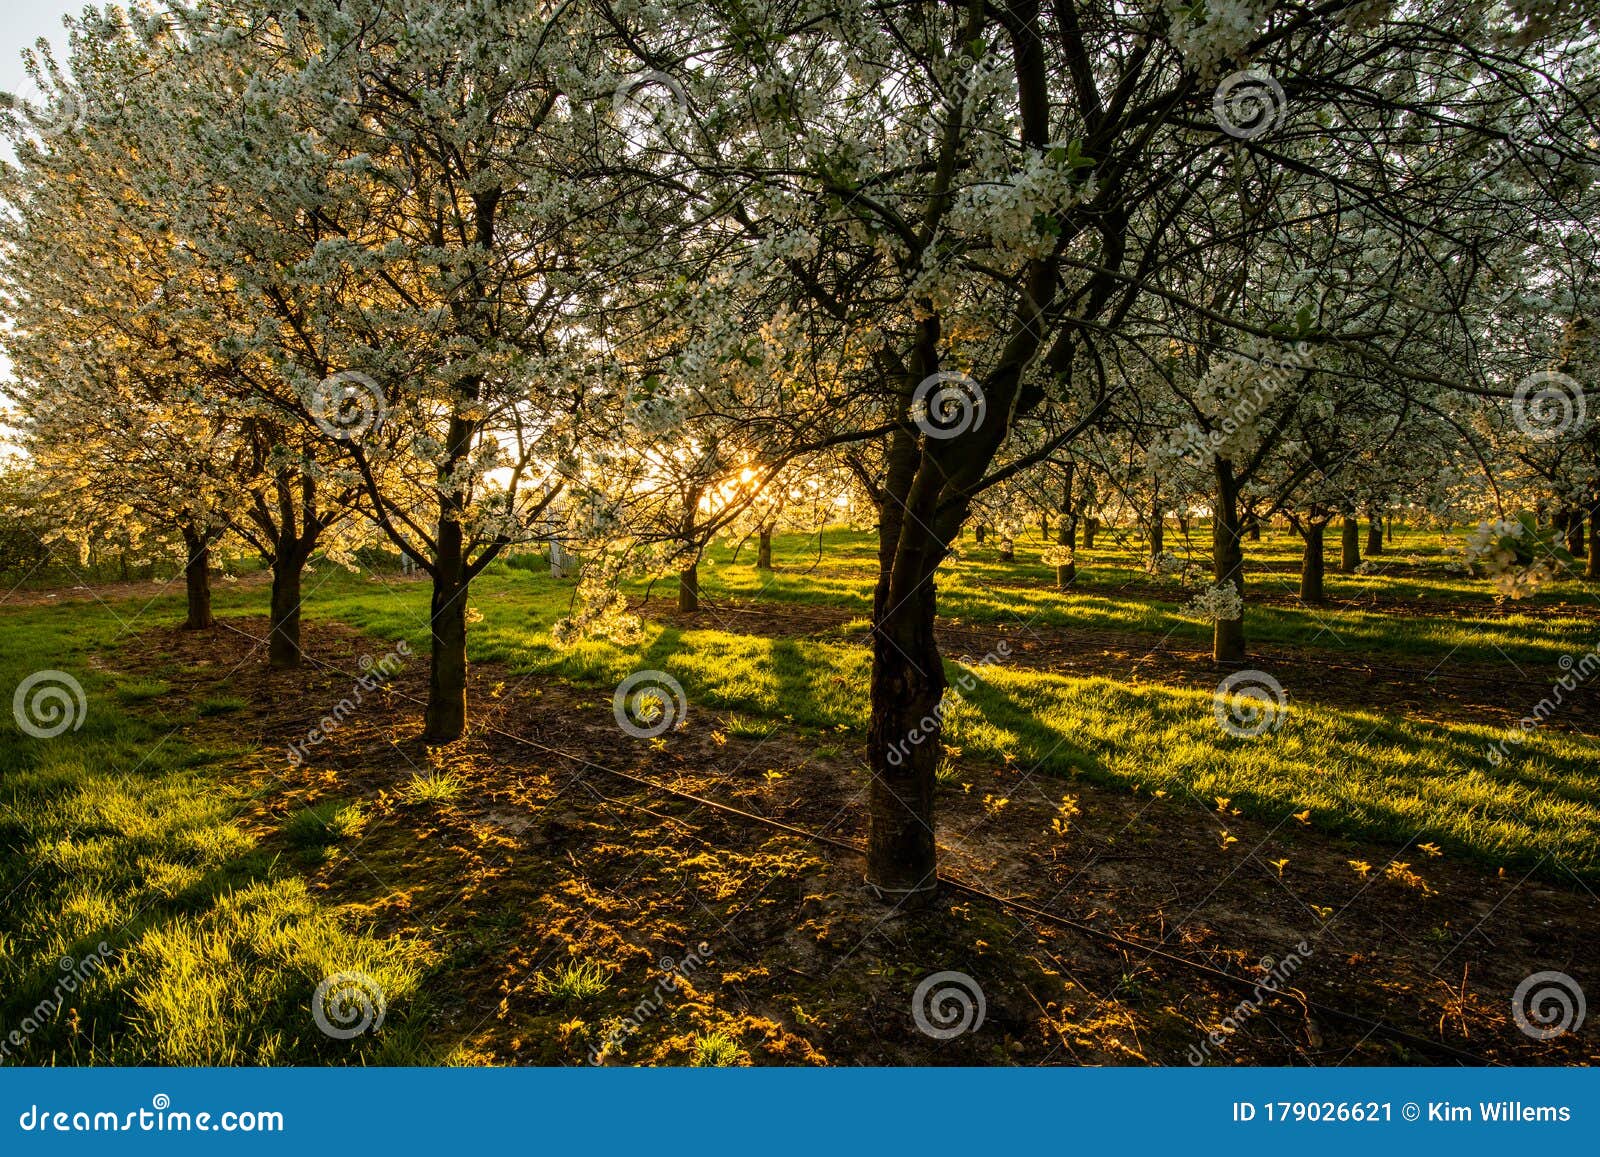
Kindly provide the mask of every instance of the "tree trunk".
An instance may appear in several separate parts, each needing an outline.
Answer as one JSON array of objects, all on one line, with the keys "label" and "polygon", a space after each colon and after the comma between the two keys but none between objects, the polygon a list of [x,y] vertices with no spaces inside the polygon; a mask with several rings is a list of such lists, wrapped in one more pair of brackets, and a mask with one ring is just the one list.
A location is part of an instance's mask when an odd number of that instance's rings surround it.
[{"label": "tree trunk", "polygon": [[194,630],[209,629],[214,623],[211,607],[210,562],[211,537],[204,533],[197,533],[185,527],[183,533],[187,554],[184,570],[186,586],[187,610],[185,629]]},{"label": "tree trunk", "polygon": [[974,531],[976,544],[982,546],[985,540],[985,528],[984,523],[980,522],[976,524]]},{"label": "tree trunk", "polygon": [[1092,516],[1086,516],[1083,520],[1083,541],[1084,549],[1093,550],[1096,533],[1099,528],[1099,520]]},{"label": "tree trunk", "polygon": [[[1215,458],[1216,501],[1213,516],[1213,540],[1214,574],[1217,585],[1231,581],[1242,600],[1244,594],[1243,563],[1238,495],[1239,488],[1231,460]],[[1214,628],[1213,656],[1216,663],[1237,664],[1245,660],[1245,637],[1242,612],[1238,619],[1217,619]]]},{"label": "tree trunk", "polygon": [[768,528],[759,531],[758,542],[758,551],[757,566],[758,570],[768,571],[772,570],[771,537],[771,532]]},{"label": "tree trunk", "polygon": [[[1073,506],[1073,484],[1076,464],[1069,461],[1064,468],[1064,477],[1062,507],[1057,536],[1057,544],[1070,550],[1076,550],[1077,528],[1077,516]],[[1067,590],[1076,579],[1076,565],[1074,561],[1056,566],[1056,578],[1058,589]]]},{"label": "tree trunk", "polygon": [[1584,578],[1600,578],[1600,496],[1589,501],[1589,563],[1584,570]]},{"label": "tree trunk", "polygon": [[1384,551],[1383,523],[1377,515],[1373,514],[1370,518],[1365,554],[1369,558],[1377,555],[1381,555]]},{"label": "tree trunk", "polygon": [[1164,552],[1164,513],[1158,499],[1152,503],[1150,530],[1150,556],[1153,561]]},{"label": "tree trunk", "polygon": [[462,525],[454,519],[441,519],[431,601],[431,670],[424,739],[428,743],[446,743],[459,738],[465,730],[467,661],[466,654],[468,581],[465,562]]},{"label": "tree trunk", "polygon": [[1585,520],[1581,510],[1574,508],[1569,513],[1566,525],[1565,536],[1566,548],[1575,558],[1583,556],[1584,550],[1585,528]]},{"label": "tree trunk", "polygon": [[1300,600],[1309,603],[1320,603],[1324,601],[1324,578],[1325,572],[1324,541],[1326,524],[1308,522],[1303,533],[1304,548],[1300,587]]},{"label": "tree trunk", "polygon": [[1259,542],[1261,538],[1262,531],[1260,518],[1254,514],[1250,514],[1246,520],[1247,534],[1250,541]]},{"label": "tree trunk", "polygon": [[694,612],[698,610],[699,602],[699,584],[697,562],[680,571],[678,595],[678,609],[682,612]]},{"label": "tree trunk", "polygon": [[1600,579],[1600,495],[1591,501],[1588,516],[1588,544],[1586,577],[1593,579]]},{"label": "tree trunk", "polygon": [[998,552],[999,561],[1006,562],[1014,562],[1014,544],[1012,539],[1008,538],[1002,538],[999,545]]},{"label": "tree trunk", "polygon": [[1340,568],[1343,573],[1354,573],[1360,565],[1359,540],[1359,524],[1354,517],[1345,517],[1342,521],[1341,546],[1341,559]]},{"label": "tree trunk", "polygon": [[306,556],[297,543],[279,543],[272,564],[272,582],[269,631],[269,665],[277,670],[299,667],[302,657],[300,639],[302,574]]},{"label": "tree trunk", "polygon": [[[905,570],[921,571],[918,559],[896,558],[888,575],[881,575],[875,593],[874,634],[868,755],[872,772],[866,881],[888,899],[901,904],[932,893],[936,885],[936,856],[933,825],[936,772],[942,756],[942,724],[937,710],[946,682],[934,634],[935,590],[931,576],[910,584],[902,578]],[[906,533],[927,541],[932,536],[913,526]]]}]

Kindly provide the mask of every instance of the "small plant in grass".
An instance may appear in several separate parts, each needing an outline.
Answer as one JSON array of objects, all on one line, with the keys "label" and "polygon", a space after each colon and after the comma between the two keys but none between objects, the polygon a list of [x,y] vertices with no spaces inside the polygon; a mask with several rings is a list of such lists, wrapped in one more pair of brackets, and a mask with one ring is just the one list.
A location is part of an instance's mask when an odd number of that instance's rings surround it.
[{"label": "small plant in grass", "polygon": [[285,834],[292,844],[305,848],[316,848],[329,846],[354,838],[364,826],[366,818],[356,802],[332,800],[304,809],[292,816],[284,827]]},{"label": "small plant in grass", "polygon": [[414,773],[398,792],[403,803],[413,805],[448,803],[461,796],[466,790],[466,782],[458,773],[441,770]]},{"label": "small plant in grass", "polygon": [[197,714],[202,717],[210,717],[234,713],[245,709],[248,705],[248,701],[242,698],[234,696],[216,696],[201,700],[196,707]]},{"label": "small plant in grass", "polygon": [[744,1059],[744,1053],[735,1039],[722,1032],[713,1032],[699,1035],[694,1039],[691,1065],[698,1067],[727,1067],[737,1065]]},{"label": "small plant in grass", "polygon": [[1058,838],[1066,838],[1070,831],[1072,820],[1082,812],[1077,797],[1071,794],[1062,796],[1062,801],[1057,809],[1050,828]]},{"label": "small plant in grass", "polygon": [[609,986],[609,980],[605,970],[598,964],[588,961],[572,961],[556,966],[548,972],[541,971],[535,978],[534,987],[536,992],[566,1001],[580,1001],[595,998]]}]

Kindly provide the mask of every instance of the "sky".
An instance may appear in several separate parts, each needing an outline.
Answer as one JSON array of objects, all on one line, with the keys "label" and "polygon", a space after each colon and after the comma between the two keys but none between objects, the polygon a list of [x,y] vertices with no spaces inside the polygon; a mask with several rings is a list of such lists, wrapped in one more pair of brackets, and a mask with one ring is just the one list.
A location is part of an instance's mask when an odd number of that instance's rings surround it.
[{"label": "sky", "polygon": [[[21,51],[33,45],[42,35],[61,48],[65,43],[65,32],[61,24],[64,14],[80,12],[85,5],[84,0],[0,0],[0,91],[14,93],[30,83],[20,60]],[[10,378],[10,365],[0,353],[0,406],[6,402],[4,386]],[[0,155],[9,156],[9,148],[0,144]],[[0,444],[5,440],[0,430]]]},{"label": "sky", "polygon": [[81,12],[85,0],[5,0],[0,5],[0,90],[13,91],[27,79],[18,57],[23,49],[32,46],[40,36],[47,37],[59,46],[64,44],[65,36],[61,21],[64,14]]}]

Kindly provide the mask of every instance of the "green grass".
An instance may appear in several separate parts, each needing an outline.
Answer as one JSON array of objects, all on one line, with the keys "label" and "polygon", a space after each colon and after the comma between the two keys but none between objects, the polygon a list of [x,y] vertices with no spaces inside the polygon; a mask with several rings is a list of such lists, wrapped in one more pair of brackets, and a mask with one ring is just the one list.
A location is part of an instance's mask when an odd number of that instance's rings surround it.
[{"label": "green grass", "polygon": [[[163,679],[117,672],[117,648],[130,632],[181,618],[178,592],[149,603],[0,608],[0,692],[43,668],[67,673],[82,686],[86,709],[62,735],[41,740],[0,719],[0,1025],[32,1027],[0,1060],[30,1063],[287,1063],[431,1061],[422,994],[435,949],[410,939],[379,936],[304,880],[319,854],[360,838],[365,820],[359,801],[330,798],[285,818],[278,831],[254,831],[240,818],[258,805],[243,786],[270,758],[247,748],[206,746],[185,729],[191,723],[251,706],[225,693],[181,705]],[[1316,703],[1314,689],[1292,688],[1279,728],[1241,739],[1219,729],[1209,692],[991,667],[948,717],[947,743],[962,750],[941,790],[959,790],[960,764],[1006,760],[1060,780],[1083,779],[1141,792],[1229,798],[1235,808],[1276,822],[1309,808],[1316,829],[1368,838],[1430,840],[1489,865],[1556,863],[1590,879],[1600,875],[1600,770],[1581,737],[1539,728],[1495,767],[1486,752],[1504,733],[1491,725],[1426,723]],[[690,704],[687,725],[751,743],[781,725],[845,759],[859,758],[865,733],[868,652],[856,642],[870,601],[872,546],[865,536],[830,531],[815,570],[815,540],[779,538],[771,576],[716,546],[702,571],[705,593],[842,607],[854,622],[814,638],[764,638],[718,629],[711,614],[693,628],[648,625],[636,646],[590,640],[566,652],[551,647],[548,627],[569,608],[573,587],[525,564],[495,566],[473,586],[472,660],[592,687],[600,704],[625,674],[656,667],[681,680]],[[1495,618],[1488,584],[1446,574],[1442,536],[1418,531],[1402,536],[1381,577],[1330,576],[1330,592],[1484,606],[1483,617],[1451,610],[1419,615],[1252,606],[1247,624],[1253,642],[1312,644],[1335,660],[1342,654],[1401,657],[1412,663],[1513,658],[1538,680],[1562,653],[1582,654],[1595,643],[1594,622],[1562,610],[1561,601],[1588,606],[1592,587],[1564,581],[1512,618]],[[1130,547],[1078,553],[1084,583],[1068,597],[1052,590],[1035,543],[1018,542],[1018,562],[1006,567],[971,541],[941,580],[941,608],[950,619],[1143,632],[1201,641],[1207,629],[1178,612],[1182,597],[1149,602],[1118,591],[1119,582],[1147,582]],[[308,619],[337,619],[384,639],[404,638],[425,655],[427,587],[321,568],[309,586]],[[318,984],[335,973],[361,973],[384,996],[383,1027],[344,1042],[321,1033],[311,1013]],[[576,960],[542,978],[543,992],[560,1002],[594,999],[609,981],[601,966]],[[468,786],[455,772],[415,775],[399,792],[410,805],[446,805]],[[214,600],[220,615],[264,613],[265,589],[219,583]],[[1295,544],[1272,536],[1250,549],[1258,564],[1290,566]],[[737,1041],[704,1039],[693,1047],[698,1062],[739,1063]],[[60,960],[97,961],[63,1000]]]},{"label": "green grass", "polygon": [[331,800],[306,808],[292,815],[284,825],[284,834],[290,843],[298,847],[311,849],[327,847],[352,840],[360,834],[365,821],[359,802]]},{"label": "green grass", "polygon": [[[1042,671],[990,668],[966,705],[952,714],[946,741],[970,758],[1005,759],[1059,776],[1198,797],[1229,796],[1248,814],[1275,820],[1310,807],[1318,829],[1350,835],[1402,841],[1416,835],[1493,864],[1534,864],[1548,856],[1581,875],[1600,873],[1600,774],[1583,738],[1546,728],[1534,733],[1497,768],[1490,765],[1486,749],[1505,735],[1497,726],[1396,721],[1381,712],[1315,705],[1315,689],[1288,688],[1291,705],[1279,729],[1253,740],[1236,740],[1217,725],[1209,692],[1061,677]],[[469,645],[473,660],[502,662],[513,672],[552,675],[605,692],[642,667],[664,670],[684,684],[690,723],[738,737],[764,736],[776,722],[852,738],[857,751],[865,733],[868,652],[838,632],[819,638],[765,638],[716,629],[714,614],[697,630],[649,624],[635,647],[590,640],[564,652],[551,647],[547,626],[570,606],[571,586],[535,571],[501,567],[476,582],[471,604],[483,614]],[[1593,647],[1594,622],[1574,618],[1437,618],[1255,607],[1248,612],[1252,639],[1311,643],[1336,662],[1342,652],[1369,658],[1374,652],[1432,665],[1452,655],[1494,663],[1515,657],[1530,677],[1561,674],[1552,660]],[[1171,631],[1204,640],[1209,629],[1150,603],[1049,590],[977,589],[959,576],[941,587],[941,608],[991,622],[1022,618],[1062,626]],[[427,644],[417,616],[427,592],[418,585],[398,594],[369,581],[329,588],[315,613],[338,617],[384,638],[406,636],[419,651]],[[860,581],[779,574],[791,598],[814,586],[817,602],[867,601],[865,539],[831,531],[826,549],[863,568]],[[706,592],[732,589],[742,574],[761,590],[753,562],[729,565],[714,552],[702,575]],[[1414,580],[1435,597],[1493,599],[1486,582],[1439,577]],[[801,539],[774,543],[780,568],[805,556]],[[1259,547],[1267,557],[1298,558],[1297,547],[1271,537]],[[1564,598],[1584,597],[1588,587],[1568,581]],[[1551,617],[1554,595],[1533,603]],[[1027,548],[1018,544],[1018,569],[1026,570]],[[995,565],[963,558],[957,567]]]},{"label": "green grass", "polygon": [[[1513,607],[1524,613],[1498,617],[1492,584],[1444,570],[1465,539],[1465,531],[1405,530],[1376,562],[1382,571],[1375,575],[1338,575],[1336,538],[1329,543],[1326,589],[1329,598],[1355,600],[1376,595],[1416,605],[1417,611],[1402,617],[1377,611],[1273,606],[1257,601],[1247,609],[1246,628],[1250,641],[1264,645],[1284,644],[1426,662],[1443,661],[1546,663],[1593,646],[1594,623],[1560,611],[1563,601],[1593,612],[1600,601],[1600,585],[1568,579]],[[1195,592],[1170,581],[1158,583],[1143,571],[1143,544],[1102,535],[1094,551],[1077,550],[1078,577],[1069,598],[1056,591],[1054,569],[1039,561],[1045,546],[1036,530],[1016,542],[1014,564],[999,563],[993,539],[978,547],[969,533],[960,543],[960,555],[942,567],[939,587],[940,615],[948,621],[1148,633],[1199,647],[1209,645],[1211,626],[1181,611]],[[701,571],[706,598],[731,597],[826,605],[869,613],[877,548],[871,536],[831,530],[824,536],[823,563],[816,563],[816,538],[780,537],[774,541],[776,575],[755,571],[752,558],[733,563],[731,548],[713,546]],[[1297,597],[1301,542],[1287,533],[1268,532],[1261,542],[1245,543],[1247,602],[1251,592]],[[1195,526],[1188,556],[1209,567],[1209,527]],[[1482,615],[1450,609],[1428,614],[1430,602],[1480,604]],[[1184,555],[1184,541],[1169,534],[1167,550]],[[1144,591],[1154,583],[1170,593],[1152,600]]]},{"label": "green grass", "polygon": [[537,974],[534,983],[534,991],[560,1001],[579,1002],[593,999],[603,993],[609,986],[609,976],[602,966],[588,961],[569,961]]},{"label": "green grass", "polygon": [[427,772],[418,772],[413,774],[400,789],[399,794],[403,802],[414,805],[439,804],[448,803],[462,796],[466,790],[466,782],[461,776],[449,771],[434,770]]},{"label": "green grass", "polygon": [[694,1040],[691,1065],[695,1067],[725,1067],[737,1065],[746,1058],[746,1054],[735,1039],[720,1031],[698,1035]]},{"label": "green grass", "polygon": [[[83,603],[0,613],[0,688],[8,692],[39,667],[66,672],[83,687],[85,708],[77,727],[47,740],[25,735],[8,712],[0,722],[0,975],[0,1024],[7,1028],[0,1063],[239,1064],[426,1060],[412,1028],[426,955],[414,942],[372,936],[341,911],[314,899],[283,861],[265,852],[238,819],[246,803],[236,772],[256,759],[251,751],[200,746],[149,703],[170,689],[153,681],[121,679],[93,656],[109,654],[122,626],[110,609]],[[330,972],[364,971],[382,985],[389,1009],[383,1028],[348,1041],[330,1039],[318,1029],[310,1011],[317,986]]]}]

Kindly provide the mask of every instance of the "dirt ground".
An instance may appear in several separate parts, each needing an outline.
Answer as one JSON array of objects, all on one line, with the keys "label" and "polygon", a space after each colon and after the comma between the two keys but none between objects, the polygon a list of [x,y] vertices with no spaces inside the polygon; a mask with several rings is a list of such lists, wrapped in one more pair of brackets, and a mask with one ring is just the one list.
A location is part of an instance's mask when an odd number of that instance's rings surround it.
[{"label": "dirt ground", "polygon": [[[121,659],[172,684],[148,709],[182,715],[183,707],[223,693],[248,705],[185,724],[199,738],[261,747],[239,765],[237,786],[253,800],[247,823],[297,871],[382,933],[421,936],[444,954],[416,1016],[431,1036],[456,1043],[454,1059],[490,1063],[683,1063],[706,1034],[722,1034],[753,1064],[1221,1064],[1456,1063],[1458,1051],[1491,1063],[1584,1063],[1599,1060],[1592,1033],[1537,1043],[1512,1024],[1510,994],[1527,974],[1593,958],[1600,903],[1581,880],[1522,876],[1403,848],[1332,838],[1287,817],[1271,823],[1218,812],[1216,802],[1135,794],[967,762],[940,796],[941,862],[950,878],[1080,924],[1077,931],[949,888],[926,915],[897,912],[864,892],[856,854],[714,808],[713,802],[852,845],[864,839],[866,775],[856,738],[702,723],[647,741],[619,732],[607,689],[586,689],[481,663],[472,670],[470,696],[479,717],[469,737],[440,749],[419,742],[425,664],[415,661],[294,766],[285,752],[349,691],[360,658],[389,648],[333,623],[307,624],[309,651],[341,670],[269,671],[260,646],[224,628],[205,634],[162,629],[135,639]],[[964,972],[983,990],[982,1027],[942,1041],[919,1031],[912,1007],[919,982],[937,972]],[[280,828],[300,808],[330,799],[365,800],[360,838],[313,859],[287,846]],[[567,958],[599,962],[611,977],[603,996],[575,1006],[540,990],[539,975]],[[408,804],[400,790],[416,773],[458,774],[468,789],[451,803]],[[791,621],[777,608],[760,626],[803,633],[819,612]],[[989,636],[946,633],[954,653],[979,647]],[[656,1004],[636,1031],[617,1029],[619,1016]],[[1075,673],[1066,653],[1018,652]],[[1064,834],[1053,829],[1064,794],[1076,798]],[[1168,957],[1232,972],[1242,988]],[[1177,672],[1159,655],[1144,679]],[[1351,859],[1375,865],[1366,880],[1351,872]],[[231,622],[259,637],[264,619]]]}]

